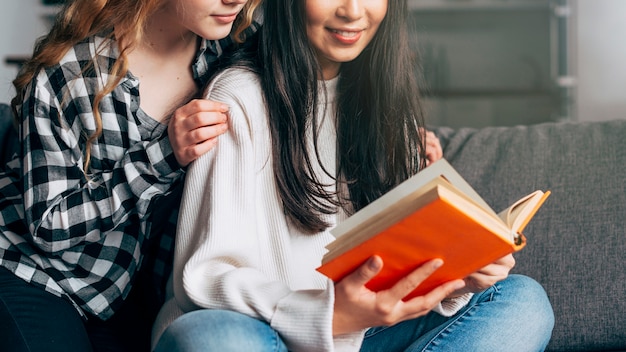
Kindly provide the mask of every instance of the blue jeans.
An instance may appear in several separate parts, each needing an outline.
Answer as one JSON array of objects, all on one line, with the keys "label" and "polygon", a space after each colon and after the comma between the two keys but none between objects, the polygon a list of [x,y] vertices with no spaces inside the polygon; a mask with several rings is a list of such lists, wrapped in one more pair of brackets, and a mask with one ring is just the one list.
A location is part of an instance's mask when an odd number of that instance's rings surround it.
[{"label": "blue jeans", "polygon": [[[554,324],[554,315],[546,293],[538,283],[527,277],[519,275],[510,275],[507,279],[474,296],[467,306],[451,317],[445,317],[433,312],[423,317],[403,322],[390,327],[375,327],[367,331],[361,348],[363,352],[379,351],[383,352],[444,351],[505,351],[510,352],[525,351],[543,351],[549,342]],[[161,337],[156,348],[155,352],[236,351],[288,351],[278,334],[266,323],[235,312],[219,310],[198,310],[184,315],[172,323]]]},{"label": "blue jeans", "polygon": [[189,312],[174,321],[161,336],[154,352],[198,351],[207,352],[211,351],[220,352],[236,352],[273,351],[287,352],[287,348],[276,331],[271,328],[267,323],[237,312],[224,310],[213,310],[206,309]]}]

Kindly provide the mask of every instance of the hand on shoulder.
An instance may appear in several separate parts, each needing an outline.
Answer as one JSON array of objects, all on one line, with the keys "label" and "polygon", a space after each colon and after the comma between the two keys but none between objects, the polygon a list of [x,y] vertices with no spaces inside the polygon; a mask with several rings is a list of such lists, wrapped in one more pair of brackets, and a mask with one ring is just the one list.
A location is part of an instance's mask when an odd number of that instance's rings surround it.
[{"label": "hand on shoulder", "polygon": [[213,148],[217,142],[217,137],[225,132],[228,127],[228,115],[229,107],[223,103],[202,99],[195,99],[175,111],[168,124],[168,134],[176,159],[181,167],[185,167],[190,163]]}]

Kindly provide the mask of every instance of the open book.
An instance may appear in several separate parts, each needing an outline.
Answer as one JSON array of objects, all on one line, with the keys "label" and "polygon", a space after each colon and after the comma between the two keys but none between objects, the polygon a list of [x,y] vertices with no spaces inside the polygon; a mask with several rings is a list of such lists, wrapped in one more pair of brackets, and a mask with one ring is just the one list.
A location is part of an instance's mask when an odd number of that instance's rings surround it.
[{"label": "open book", "polygon": [[322,264],[317,270],[337,282],[360,266],[373,255],[379,255],[384,263],[382,271],[365,285],[371,290],[378,291],[389,288],[410,272],[431,259],[442,258],[445,264],[413,291],[405,299],[425,294],[444,282],[462,278],[506,255],[525,247],[526,241],[522,231],[551,192],[536,191],[522,198],[500,213],[495,212],[445,159],[440,159],[396,187],[389,192],[359,211],[331,230],[336,239],[327,246],[328,251],[322,260]]}]

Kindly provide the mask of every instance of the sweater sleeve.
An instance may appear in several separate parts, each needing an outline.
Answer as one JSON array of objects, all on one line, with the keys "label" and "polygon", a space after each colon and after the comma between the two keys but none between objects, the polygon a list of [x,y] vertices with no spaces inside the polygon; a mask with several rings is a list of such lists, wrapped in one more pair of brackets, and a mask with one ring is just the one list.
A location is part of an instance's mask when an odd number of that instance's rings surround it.
[{"label": "sweater sleeve", "polygon": [[460,310],[467,305],[473,296],[473,293],[468,293],[461,296],[453,298],[446,299],[439,303],[433,310],[443,316],[449,317],[455,314]]},{"label": "sweater sleeve", "polygon": [[[179,220],[173,277],[173,287],[175,298],[183,312],[201,308],[224,309],[236,311],[267,322],[280,334],[291,351],[333,351],[332,323],[334,293],[328,280],[314,270],[313,262],[320,260],[309,253],[315,250],[293,251],[296,241],[306,241],[316,248],[323,248],[326,243],[314,242],[316,237],[300,237],[287,223],[275,186],[264,102],[256,75],[240,69],[232,69],[224,72],[214,80],[208,98],[230,105],[229,131],[220,137],[215,148],[195,161],[188,169]],[[356,336],[356,345],[360,346],[360,338]],[[309,288],[305,287],[309,281],[313,283]]]}]

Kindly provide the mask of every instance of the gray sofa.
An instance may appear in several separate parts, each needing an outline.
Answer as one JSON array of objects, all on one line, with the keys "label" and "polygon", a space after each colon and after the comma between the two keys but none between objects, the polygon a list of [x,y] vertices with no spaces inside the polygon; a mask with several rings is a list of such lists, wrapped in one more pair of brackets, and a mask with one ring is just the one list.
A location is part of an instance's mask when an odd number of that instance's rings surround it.
[{"label": "gray sofa", "polygon": [[531,276],[542,284],[550,297],[555,313],[556,323],[548,351],[626,351],[626,120],[605,122],[549,123],[527,126],[452,129],[440,126],[434,130],[441,140],[446,158],[464,176],[495,210],[501,210],[520,197],[536,189],[549,190],[553,193],[525,230],[528,246],[516,254],[517,265],[513,271]]}]

